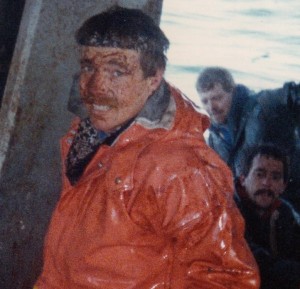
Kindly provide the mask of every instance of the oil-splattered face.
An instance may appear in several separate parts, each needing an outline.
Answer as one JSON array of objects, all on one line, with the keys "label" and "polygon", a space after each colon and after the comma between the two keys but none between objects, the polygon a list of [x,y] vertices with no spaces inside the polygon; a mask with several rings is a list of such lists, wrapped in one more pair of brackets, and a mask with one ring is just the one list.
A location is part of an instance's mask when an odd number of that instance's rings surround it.
[{"label": "oil-splattered face", "polygon": [[145,79],[140,64],[140,53],[134,50],[126,49],[103,47],[93,47],[85,46],[82,49],[81,62],[80,92],[89,114],[92,123],[95,128],[102,131],[109,132],[113,131],[126,122],[137,115],[140,112],[148,98],[159,85],[162,78],[162,74],[158,73],[154,76],[146,78]]}]

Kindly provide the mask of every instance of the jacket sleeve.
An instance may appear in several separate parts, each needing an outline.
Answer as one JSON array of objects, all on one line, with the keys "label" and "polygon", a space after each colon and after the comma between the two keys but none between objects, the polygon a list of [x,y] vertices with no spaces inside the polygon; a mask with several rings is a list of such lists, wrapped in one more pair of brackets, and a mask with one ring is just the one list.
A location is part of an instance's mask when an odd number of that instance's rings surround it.
[{"label": "jacket sleeve", "polygon": [[275,109],[278,107],[282,110],[286,110],[287,113],[290,114],[295,126],[300,126],[300,83],[296,84],[295,82],[286,82],[282,87],[277,89],[273,89],[263,90],[257,94],[257,99],[260,104],[265,112],[265,114],[271,116]]},{"label": "jacket sleeve", "polygon": [[[154,165],[155,169],[154,173],[148,175],[147,182],[152,190],[155,183],[155,193],[158,209],[156,216],[148,216],[155,230],[169,241],[174,251],[174,257],[172,264],[171,288],[196,288],[200,289],[207,288],[222,289],[227,288],[238,289],[259,288],[259,279],[257,266],[244,238],[244,222],[233,200],[232,176],[228,169],[215,154],[207,150],[206,157],[209,161],[199,159],[196,155],[176,154],[170,152],[164,154],[164,158],[167,162],[165,167],[163,159],[160,164]],[[160,222],[156,222],[159,214]]]},{"label": "jacket sleeve", "polygon": [[76,117],[72,122],[69,130],[65,136],[61,138],[60,143],[61,162],[62,170],[62,177],[61,175],[62,181],[62,192],[66,190],[71,187],[71,185],[67,177],[66,176],[66,171],[65,162],[69,150],[78,127],[79,121],[80,123],[80,118]]}]

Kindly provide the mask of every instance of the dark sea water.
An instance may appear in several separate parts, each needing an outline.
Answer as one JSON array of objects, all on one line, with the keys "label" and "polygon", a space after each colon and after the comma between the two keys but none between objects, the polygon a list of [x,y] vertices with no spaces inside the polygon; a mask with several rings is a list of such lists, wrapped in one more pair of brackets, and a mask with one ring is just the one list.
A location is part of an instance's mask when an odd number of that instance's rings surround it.
[{"label": "dark sea water", "polygon": [[237,83],[242,83],[256,91],[267,88],[275,88],[280,86],[286,81],[300,81],[300,0],[170,0],[164,0],[161,27],[169,39],[171,44],[168,54],[169,63],[167,67],[166,78],[184,92],[199,105],[200,105],[195,87],[197,76],[203,67],[219,65],[230,69]]}]

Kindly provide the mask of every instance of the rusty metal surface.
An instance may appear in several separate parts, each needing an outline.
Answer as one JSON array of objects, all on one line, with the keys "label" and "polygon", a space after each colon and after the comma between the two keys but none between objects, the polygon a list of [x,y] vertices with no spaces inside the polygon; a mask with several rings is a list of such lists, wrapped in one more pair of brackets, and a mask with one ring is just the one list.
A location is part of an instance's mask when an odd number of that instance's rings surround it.
[{"label": "rusty metal surface", "polygon": [[27,0],[25,6],[19,34],[12,62],[0,112],[0,263],[0,289],[20,289],[31,288],[42,267],[42,250],[43,242],[52,211],[59,197],[61,175],[60,177],[59,139],[67,129],[72,115],[67,110],[68,97],[72,81],[72,76],[78,69],[76,44],[73,39],[74,32],[82,22],[88,17],[107,8],[113,4],[142,9],[159,21],[162,4],[162,0],[109,1],[43,0]]}]

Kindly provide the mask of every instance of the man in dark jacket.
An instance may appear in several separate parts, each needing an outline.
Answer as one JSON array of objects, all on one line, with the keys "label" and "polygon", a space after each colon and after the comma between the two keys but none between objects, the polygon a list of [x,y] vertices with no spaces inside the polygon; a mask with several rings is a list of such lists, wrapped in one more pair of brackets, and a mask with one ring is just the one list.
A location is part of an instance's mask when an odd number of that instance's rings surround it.
[{"label": "man in dark jacket", "polygon": [[256,94],[244,86],[235,83],[231,74],[228,70],[220,67],[208,67],[201,72],[198,78],[196,86],[204,108],[208,113],[211,119],[212,123],[209,129],[209,133],[208,143],[222,158],[231,168],[235,175],[238,176],[240,172],[241,160],[242,151],[258,143],[263,143],[268,142],[273,143],[284,149],[293,161],[291,169],[292,172],[289,186],[293,192],[296,188],[300,188],[299,172],[300,166],[300,158],[297,149],[299,145],[299,137],[296,132],[297,127],[300,128],[300,86],[293,83],[286,83],[282,88],[271,90],[264,90]]},{"label": "man in dark jacket", "polygon": [[260,145],[251,149],[246,156],[244,164],[243,173],[240,178],[240,182],[237,183],[238,203],[246,224],[246,238],[255,257],[260,268],[262,284],[260,289],[300,288],[300,216],[289,202],[280,197],[285,189],[288,178],[288,161],[285,154],[277,147],[272,145]]}]

